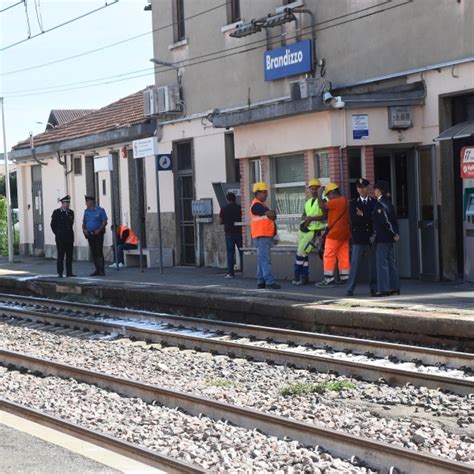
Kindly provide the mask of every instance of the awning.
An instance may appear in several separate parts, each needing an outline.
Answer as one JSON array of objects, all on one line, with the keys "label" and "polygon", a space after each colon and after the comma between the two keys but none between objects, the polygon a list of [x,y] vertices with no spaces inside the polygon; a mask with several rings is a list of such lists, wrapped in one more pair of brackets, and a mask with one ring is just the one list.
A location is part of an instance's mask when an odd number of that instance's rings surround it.
[{"label": "awning", "polygon": [[438,137],[433,140],[438,141],[452,140],[466,138],[474,136],[474,120],[472,121],[466,121],[453,126],[442,132]]}]

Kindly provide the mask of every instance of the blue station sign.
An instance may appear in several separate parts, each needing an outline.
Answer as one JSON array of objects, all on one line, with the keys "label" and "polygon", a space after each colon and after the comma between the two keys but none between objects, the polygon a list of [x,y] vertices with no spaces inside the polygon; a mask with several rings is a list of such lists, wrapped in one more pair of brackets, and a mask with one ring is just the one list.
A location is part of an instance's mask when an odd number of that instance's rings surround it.
[{"label": "blue station sign", "polygon": [[280,48],[266,51],[264,55],[264,68],[265,80],[269,81],[291,76],[312,71],[313,67],[312,54],[312,41],[308,39]]}]

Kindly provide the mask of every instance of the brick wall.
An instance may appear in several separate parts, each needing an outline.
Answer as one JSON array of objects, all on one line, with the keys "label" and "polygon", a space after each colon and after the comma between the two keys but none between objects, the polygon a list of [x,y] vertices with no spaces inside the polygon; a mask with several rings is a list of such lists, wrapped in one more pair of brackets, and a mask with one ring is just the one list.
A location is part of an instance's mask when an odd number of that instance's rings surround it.
[{"label": "brick wall", "polygon": [[365,146],[363,150],[363,155],[365,167],[365,178],[370,181],[370,182],[373,186],[375,180],[374,167],[374,147],[372,146]]}]

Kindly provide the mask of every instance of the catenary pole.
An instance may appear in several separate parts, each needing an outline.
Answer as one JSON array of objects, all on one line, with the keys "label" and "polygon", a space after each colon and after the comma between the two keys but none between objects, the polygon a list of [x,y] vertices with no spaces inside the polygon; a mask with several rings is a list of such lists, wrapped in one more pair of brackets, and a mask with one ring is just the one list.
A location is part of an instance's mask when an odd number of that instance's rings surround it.
[{"label": "catenary pole", "polygon": [[6,136],[6,131],[4,109],[4,98],[0,97],[1,104],[2,108],[2,124],[3,130],[4,152],[5,174],[5,185],[7,208],[7,227],[8,249],[8,259],[9,263],[13,263],[14,258],[13,249],[12,217],[10,184],[8,162],[8,158]]}]

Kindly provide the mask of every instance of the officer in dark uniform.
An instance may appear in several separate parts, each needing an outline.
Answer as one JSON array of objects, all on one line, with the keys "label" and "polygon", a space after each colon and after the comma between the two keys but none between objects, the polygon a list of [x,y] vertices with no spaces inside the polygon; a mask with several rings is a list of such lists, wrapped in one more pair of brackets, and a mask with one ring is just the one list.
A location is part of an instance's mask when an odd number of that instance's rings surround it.
[{"label": "officer in dark uniform", "polygon": [[352,251],[350,273],[346,289],[346,296],[352,296],[364,261],[369,261],[369,272],[370,290],[372,295],[377,292],[376,279],[375,251],[371,246],[370,240],[373,233],[372,217],[376,202],[377,201],[368,194],[369,181],[364,178],[359,178],[356,183],[357,191],[359,195],[357,198],[351,200],[349,206],[349,210],[352,234]]},{"label": "officer in dark uniform", "polygon": [[374,188],[376,200],[373,216],[373,223],[376,248],[377,292],[372,296],[389,296],[395,294],[400,294],[400,286],[399,273],[395,258],[395,244],[400,240],[398,222],[395,210],[391,200],[388,194],[389,189],[389,183],[380,179],[375,183]]},{"label": "officer in dark uniform", "polygon": [[73,248],[74,242],[74,233],[73,229],[74,223],[74,212],[69,208],[71,200],[70,196],[66,194],[60,201],[62,206],[53,212],[51,220],[51,228],[55,236],[57,251],[57,269],[58,277],[62,278],[63,276],[64,257],[66,257],[66,276],[71,277],[75,276],[72,271]]}]

